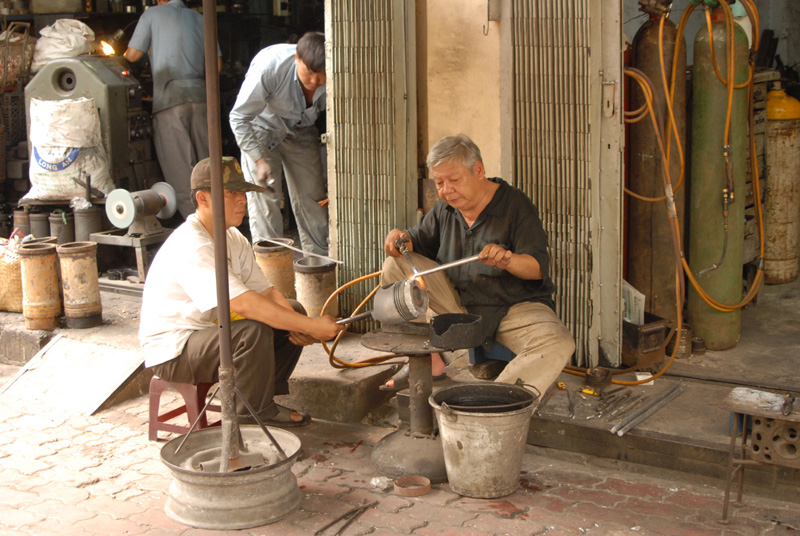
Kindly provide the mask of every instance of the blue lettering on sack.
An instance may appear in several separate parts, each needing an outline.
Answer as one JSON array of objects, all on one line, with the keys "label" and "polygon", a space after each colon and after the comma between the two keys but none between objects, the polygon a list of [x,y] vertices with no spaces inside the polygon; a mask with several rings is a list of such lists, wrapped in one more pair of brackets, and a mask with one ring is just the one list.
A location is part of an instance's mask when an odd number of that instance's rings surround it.
[{"label": "blue lettering on sack", "polygon": [[36,147],[34,147],[33,152],[36,165],[45,170],[52,172],[58,172],[67,169],[77,158],[81,148],[72,148],[63,160],[59,162],[49,162],[45,160],[40,156]]}]

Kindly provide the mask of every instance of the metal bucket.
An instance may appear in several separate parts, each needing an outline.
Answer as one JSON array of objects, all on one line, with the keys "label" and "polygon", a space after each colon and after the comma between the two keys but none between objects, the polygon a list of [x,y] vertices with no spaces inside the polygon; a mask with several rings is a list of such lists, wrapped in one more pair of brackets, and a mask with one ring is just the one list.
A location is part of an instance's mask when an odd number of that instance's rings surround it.
[{"label": "metal bucket", "polygon": [[245,425],[239,427],[248,451],[262,453],[268,465],[252,469],[247,469],[226,473],[207,473],[194,469],[198,457],[218,455],[222,441],[222,428],[218,427],[194,431],[188,438],[180,452],[176,454],[176,450],[185,436],[180,436],[166,443],[161,451],[161,460],[170,470],[174,478],[169,488],[169,496],[165,505],[165,512],[171,519],[190,526],[207,529],[240,529],[264,525],[280,520],[295,511],[301,503],[301,493],[297,485],[297,480],[291,469],[300,450],[301,442],[295,435],[281,429],[269,427],[270,432],[287,455],[286,459],[280,461],[273,445],[258,426]]},{"label": "metal bucket", "polygon": [[61,211],[54,211],[49,215],[50,231],[50,236],[56,236],[58,240],[58,244],[63,244],[75,241],[74,214]]},{"label": "metal bucket", "polygon": [[35,243],[33,244],[23,244],[19,249],[21,269],[23,300],[22,304],[25,327],[29,329],[42,330],[51,330],[57,328],[60,324],[61,307],[60,290],[60,274],[55,244]]},{"label": "metal bucket", "polygon": [[101,232],[103,229],[103,218],[105,214],[105,209],[97,206],[92,206],[84,209],[74,210],[75,242],[85,242],[90,240],[90,233]]},{"label": "metal bucket", "polygon": [[287,248],[273,243],[274,242],[284,243],[289,246],[293,246],[293,240],[288,238],[276,238],[269,241],[264,240],[256,242],[253,247],[257,262],[268,281],[288,299],[296,299],[295,278],[293,263],[293,251]]},{"label": "metal bucket", "polygon": [[102,324],[102,308],[99,287],[97,263],[96,256],[97,244],[93,242],[72,242],[57,246],[57,250],[60,261],[65,314],[67,327],[72,328],[88,328]]},{"label": "metal bucket", "polygon": [[50,236],[50,232],[49,213],[38,213],[34,212],[29,214],[30,234],[36,238],[40,238]]},{"label": "metal bucket", "polygon": [[429,403],[434,408],[439,427],[448,479],[452,490],[461,495],[476,498],[494,498],[512,494],[518,487],[523,455],[536,396],[524,388],[504,383],[481,383],[477,384],[463,384],[441,389],[430,396]]},{"label": "metal bucket", "polygon": [[16,228],[22,235],[26,236],[32,233],[31,232],[29,214],[26,210],[22,209],[13,211],[13,228]]},{"label": "metal bucket", "polygon": [[[320,315],[325,302],[336,290],[335,262],[317,257],[305,257],[294,261],[295,282],[298,301],[304,306],[309,317],[316,317]],[[334,316],[338,316],[338,303],[334,300],[324,313]]]}]

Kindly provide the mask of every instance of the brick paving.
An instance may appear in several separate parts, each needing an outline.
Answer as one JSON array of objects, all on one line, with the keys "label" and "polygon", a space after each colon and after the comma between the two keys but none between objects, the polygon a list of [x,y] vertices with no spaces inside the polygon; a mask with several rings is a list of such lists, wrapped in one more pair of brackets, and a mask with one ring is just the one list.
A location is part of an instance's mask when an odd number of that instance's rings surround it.
[{"label": "brick paving", "polygon": [[[4,536],[176,535],[195,536],[227,534],[250,535],[308,535],[363,501],[378,501],[343,532],[343,536],[408,534],[476,536],[505,534],[555,536],[569,534],[636,535],[734,536],[791,534],[800,528],[800,511],[796,504],[745,495],[744,505],[732,508],[730,524],[721,525],[722,482],[690,481],[683,475],[574,455],[547,455],[529,448],[524,459],[520,488],[510,496],[489,500],[461,497],[444,484],[434,486],[428,495],[411,499],[373,484],[376,474],[370,466],[371,447],[390,429],[316,421],[307,427],[291,430],[302,439],[303,455],[293,466],[303,497],[300,509],[277,523],[251,529],[220,531],[195,529],[171,520],[163,511],[172,477],[160,460],[161,443],[147,441],[147,397],[141,396],[90,417],[65,415],[43,405],[16,402],[5,395],[0,401],[0,532]],[[338,525],[325,532],[326,536],[335,534]]]}]

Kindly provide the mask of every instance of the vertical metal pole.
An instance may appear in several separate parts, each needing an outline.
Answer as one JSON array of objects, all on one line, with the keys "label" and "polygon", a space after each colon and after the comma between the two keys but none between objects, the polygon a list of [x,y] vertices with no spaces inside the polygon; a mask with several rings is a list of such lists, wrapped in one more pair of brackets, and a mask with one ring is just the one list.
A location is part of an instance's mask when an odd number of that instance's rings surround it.
[{"label": "vertical metal pole", "polygon": [[221,447],[220,472],[228,472],[228,460],[238,458],[239,454],[239,431],[235,407],[235,377],[231,354],[231,341],[227,263],[227,249],[224,204],[224,195],[221,175],[222,161],[222,151],[219,84],[219,71],[217,61],[217,29],[216,0],[203,0],[204,38],[209,149],[211,169],[211,191],[213,210],[213,223],[218,320],[219,330],[220,365],[219,370],[220,396],[222,408],[222,434],[223,442]]},{"label": "vertical metal pole", "polygon": [[419,356],[409,356],[409,386],[410,390],[409,401],[409,426],[412,437],[432,436],[433,432],[433,411],[429,404],[428,400],[432,392],[432,369],[431,354]]}]

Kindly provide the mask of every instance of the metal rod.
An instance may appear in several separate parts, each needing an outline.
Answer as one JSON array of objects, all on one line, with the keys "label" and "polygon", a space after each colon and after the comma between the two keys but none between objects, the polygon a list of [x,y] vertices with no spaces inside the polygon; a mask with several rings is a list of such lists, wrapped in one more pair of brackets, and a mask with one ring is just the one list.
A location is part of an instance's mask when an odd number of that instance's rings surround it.
[{"label": "metal rod", "polygon": [[474,262],[487,257],[483,257],[480,255],[476,255],[458,260],[438,266],[437,267],[422,271],[414,275],[414,277],[423,277],[430,274],[451,268],[457,266],[469,263]]},{"label": "metal rod", "polygon": [[616,433],[630,422],[656,404],[673,393],[677,389],[681,386],[681,383],[677,383],[653,398],[645,405],[636,410],[622,421],[613,427],[612,426],[611,433]]},{"label": "metal rod", "polygon": [[366,319],[371,317],[373,313],[372,311],[366,311],[368,312],[363,312],[352,316],[347,318],[339,319],[335,324],[344,325],[361,320]]},{"label": "metal rod", "polygon": [[319,254],[308,252],[298,248],[288,245],[284,243],[265,238],[260,240],[264,241],[269,242],[278,246],[284,247],[291,250],[301,253],[308,256],[312,256],[328,260],[335,263],[344,264],[343,261],[338,260],[330,257]]},{"label": "metal rod", "polygon": [[251,415],[268,438],[277,451],[281,460],[286,460],[287,456],[284,450],[265,425],[252,406],[249,402],[239,390],[235,388],[235,392],[238,397],[243,403]]},{"label": "metal rod", "polygon": [[616,432],[619,437],[623,436],[628,431],[636,426],[660,410],[664,406],[679,396],[686,388],[685,384],[681,383],[677,389],[676,389],[667,396],[651,406],[644,412],[635,418],[631,420],[624,426]]},{"label": "metal rod", "polygon": [[222,147],[220,105],[220,93],[217,46],[217,17],[216,0],[203,0],[204,40],[207,104],[207,119],[211,173],[211,192],[213,211],[213,221],[216,285],[219,332],[219,381],[221,389],[220,397],[222,408],[222,441],[220,461],[220,472],[228,472],[228,460],[238,458],[240,433],[235,413],[235,397],[234,392],[235,378],[232,360],[231,345],[230,315],[226,313],[230,306],[228,283],[226,231],[222,177]]}]

